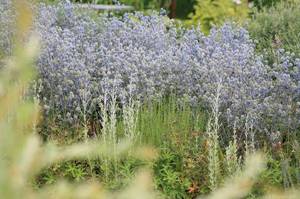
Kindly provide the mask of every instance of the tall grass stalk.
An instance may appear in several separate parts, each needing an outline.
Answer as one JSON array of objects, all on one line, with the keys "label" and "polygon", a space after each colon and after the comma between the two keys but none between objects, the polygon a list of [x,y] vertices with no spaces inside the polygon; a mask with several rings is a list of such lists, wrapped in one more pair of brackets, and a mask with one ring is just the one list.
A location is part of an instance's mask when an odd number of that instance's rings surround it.
[{"label": "tall grass stalk", "polygon": [[246,117],[245,128],[245,138],[244,142],[245,146],[245,156],[247,156],[251,153],[254,153],[255,151],[255,131],[253,125],[253,121],[251,119],[251,113],[248,113]]},{"label": "tall grass stalk", "polygon": [[111,148],[112,146],[113,151],[113,155],[112,153],[113,159],[113,164],[115,168],[117,166],[116,151],[116,146],[118,141],[117,138],[117,98],[115,92],[112,92],[109,106],[109,119],[110,117],[109,126],[109,144]]},{"label": "tall grass stalk", "polygon": [[[99,97],[99,104],[101,115],[101,121],[100,121],[102,128],[101,134],[101,138],[106,146],[109,147],[109,141],[108,137],[109,131],[109,125],[108,106],[108,97],[106,92],[103,96]],[[109,161],[107,158],[103,158],[103,168],[105,180],[105,182],[108,182],[109,178]]]},{"label": "tall grass stalk", "polygon": [[218,135],[220,128],[219,118],[220,114],[219,109],[220,104],[221,84],[218,84],[214,98],[214,100],[212,103],[212,112],[211,117],[208,122],[207,129],[206,131],[208,136],[208,159],[209,181],[209,188],[214,191],[217,187],[221,179],[220,163],[219,154],[219,135]]},{"label": "tall grass stalk", "polygon": [[137,128],[138,118],[140,108],[140,104],[139,100],[136,100],[131,97],[129,97],[128,103],[126,103],[123,107],[122,112],[123,110],[123,117],[124,133],[126,138],[127,138],[134,143],[135,142],[138,140],[139,136],[139,132]]},{"label": "tall grass stalk", "polygon": [[176,108],[175,103],[173,98],[169,98],[150,102],[147,102],[141,106],[139,114],[138,128],[141,133],[141,142],[146,143],[152,144],[155,146],[160,146],[164,141],[162,137],[166,136],[167,133],[171,131],[171,125],[173,121],[174,123]]},{"label": "tall grass stalk", "polygon": [[237,134],[236,136],[236,123],[234,126],[233,140],[231,141],[230,141],[229,145],[226,149],[225,155],[226,161],[226,165],[227,175],[230,176],[234,174],[235,173],[240,171],[241,159],[238,155]]},{"label": "tall grass stalk", "polygon": [[117,101],[117,97],[115,92],[110,92],[112,93],[105,92],[104,96],[99,97],[99,103],[101,118],[100,125],[101,123],[101,136],[100,136],[102,140],[106,146],[112,149],[112,152],[111,157],[104,158],[103,160],[104,164],[103,165],[103,169],[106,183],[107,182],[112,171],[114,175],[118,165],[117,158],[117,156],[116,156],[118,140],[117,133],[117,122],[118,124],[117,116],[117,112],[118,106]]},{"label": "tall grass stalk", "polygon": [[179,101],[176,95],[171,95],[162,99],[141,104],[138,116],[138,122],[137,127],[140,134],[141,142],[149,144],[160,147],[165,145],[169,139],[164,139],[173,136],[182,141],[190,138],[192,131],[202,132],[205,130],[206,122],[206,115],[200,107],[192,107],[186,98]]}]

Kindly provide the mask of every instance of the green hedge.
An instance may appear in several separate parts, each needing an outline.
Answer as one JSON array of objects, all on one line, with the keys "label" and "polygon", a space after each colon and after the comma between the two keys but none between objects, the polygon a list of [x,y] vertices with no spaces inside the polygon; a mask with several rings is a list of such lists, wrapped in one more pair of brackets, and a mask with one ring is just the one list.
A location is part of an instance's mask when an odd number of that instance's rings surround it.
[{"label": "green hedge", "polygon": [[292,52],[300,56],[300,0],[295,0],[291,2],[286,1],[279,3],[269,9],[265,9],[255,12],[248,28],[253,39],[257,40],[257,48],[259,52],[263,52],[267,54],[267,57],[270,62],[274,62],[275,56],[277,49],[284,49],[288,51]]},{"label": "green hedge", "polygon": [[259,9],[259,10],[264,8],[266,7],[268,8],[272,6],[277,5],[275,4],[279,2],[283,0],[253,0],[252,2],[255,7]]}]

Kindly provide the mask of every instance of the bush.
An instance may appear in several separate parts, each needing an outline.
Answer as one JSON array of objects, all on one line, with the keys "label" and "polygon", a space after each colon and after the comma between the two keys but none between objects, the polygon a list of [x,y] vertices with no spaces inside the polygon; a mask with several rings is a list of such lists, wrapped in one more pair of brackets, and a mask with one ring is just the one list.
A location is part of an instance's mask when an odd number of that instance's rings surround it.
[{"label": "bush", "polygon": [[[255,54],[255,47],[246,30],[227,24],[220,28],[213,28],[209,36],[205,36],[198,30],[178,30],[173,22],[162,16],[155,14],[147,16],[140,13],[132,14],[126,14],[123,18],[109,17],[92,18],[76,12],[70,3],[56,7],[41,7],[38,28],[45,46],[40,57],[39,66],[42,87],[40,95],[45,109],[59,113],[63,119],[73,123],[80,120],[83,113],[89,114],[94,113],[100,96],[108,93],[115,92],[123,103],[126,103],[128,97],[159,98],[172,92],[176,93],[178,97],[188,95],[193,103],[202,103],[205,107],[209,107],[218,85],[222,84],[220,103],[220,109],[230,122],[238,118],[245,122],[247,115],[255,120],[254,126],[258,125],[257,120],[266,109],[263,105],[268,96],[273,83],[268,71],[268,67],[263,64],[263,59]],[[272,107],[274,104],[268,104],[267,108]],[[275,96],[280,93],[275,92]]]},{"label": "bush", "polygon": [[[43,48],[38,62],[39,80],[36,87],[47,118],[55,117],[56,122],[66,122],[73,125],[86,125],[87,120],[96,120],[102,117],[98,107],[105,101],[110,101],[112,97],[116,97],[118,105],[125,105],[130,98],[139,98],[143,100],[160,99],[173,93],[177,97],[179,102],[188,97],[192,105],[200,105],[206,109],[210,109],[212,100],[216,95],[220,95],[219,107],[222,114],[221,118],[229,124],[233,124],[238,119],[239,129],[244,128],[242,125],[246,123],[250,129],[264,130],[270,126],[283,127],[292,126],[297,127],[296,116],[298,112],[297,104],[299,87],[297,74],[298,59],[287,56],[283,57],[273,69],[264,64],[263,58],[255,53],[255,46],[246,30],[233,24],[226,24],[219,28],[214,27],[207,37],[197,29],[187,30],[176,26],[173,21],[164,16],[153,13],[147,16],[140,13],[126,14],[120,18],[103,15],[99,17],[80,12],[71,4],[67,3],[56,6],[39,5],[39,15],[36,21],[36,27],[43,42]],[[293,70],[285,70],[286,62],[291,62]],[[293,84],[286,84],[284,80],[287,76]]]},{"label": "bush", "polygon": [[176,3],[176,18],[183,19],[188,19],[190,13],[194,11],[194,7],[197,2],[197,0],[177,0]]},{"label": "bush", "polygon": [[260,53],[265,53],[267,58],[270,63],[274,63],[277,58],[277,49],[283,49],[295,53],[298,57],[300,54],[300,36],[299,32],[300,28],[300,24],[299,20],[300,14],[300,2],[297,0],[293,3],[289,3],[289,1],[279,3],[269,9],[264,9],[255,13],[248,27],[251,37],[257,41],[257,48]]},{"label": "bush", "polygon": [[165,17],[154,14],[147,16],[139,13],[133,14],[126,14],[123,18],[107,17],[94,19],[76,13],[71,4],[58,7],[42,7],[38,28],[45,46],[40,57],[39,66],[42,87],[40,95],[45,109],[59,113],[63,119],[73,122],[78,120],[83,112],[94,112],[96,105],[99,101],[99,96],[114,91],[122,102],[126,102],[127,96],[142,96],[142,98],[158,98],[173,92],[182,97],[187,94],[193,103],[203,102],[208,106],[215,91],[217,84],[223,83],[221,102],[222,111],[226,112],[228,108],[231,112],[230,118],[240,117],[248,112],[256,112],[265,95],[269,82],[266,69],[260,57],[255,54],[253,45],[246,30],[234,27],[234,25],[226,24],[221,29],[214,28],[209,36],[205,36],[198,30],[177,30],[175,24]]},{"label": "bush", "polygon": [[195,13],[191,15],[191,23],[198,24],[199,22],[202,29],[205,33],[209,33],[209,31],[212,27],[214,25],[218,25],[218,26],[222,25],[225,21],[230,19],[233,20],[241,22],[247,18],[249,10],[248,9],[248,5],[247,1],[241,0],[198,0],[198,2],[195,7]]},{"label": "bush", "polygon": [[299,121],[295,118],[299,118],[300,109],[299,105],[300,95],[300,73],[299,69],[300,65],[300,60],[294,53],[290,53],[283,50],[284,49],[279,49],[276,53],[274,62],[268,74],[272,77],[272,86],[270,87],[268,96],[264,100],[263,106],[266,108],[265,113],[266,118],[273,118],[272,120],[266,121],[271,131],[280,130],[284,131],[288,129],[295,131],[299,126]]},{"label": "bush", "polygon": [[277,3],[281,1],[282,0],[252,0],[254,6],[259,9],[263,9],[265,7],[269,8],[269,7],[273,6]]},{"label": "bush", "polygon": [[[252,20],[248,26],[251,37],[256,40],[257,45],[256,46],[258,52],[264,55],[265,59],[271,67],[269,74],[272,78],[272,86],[270,89],[269,96],[265,98],[263,106],[266,107],[265,116],[273,118],[273,120],[266,120],[271,131],[278,129],[284,131],[287,129],[294,130],[298,128],[299,124],[296,120],[299,116],[299,87],[299,69],[300,65],[299,61],[300,53],[300,34],[299,36],[300,24],[298,19],[300,16],[300,5],[298,0],[292,1],[281,2],[269,9],[264,9],[255,13]],[[278,117],[271,117],[275,115]]]}]

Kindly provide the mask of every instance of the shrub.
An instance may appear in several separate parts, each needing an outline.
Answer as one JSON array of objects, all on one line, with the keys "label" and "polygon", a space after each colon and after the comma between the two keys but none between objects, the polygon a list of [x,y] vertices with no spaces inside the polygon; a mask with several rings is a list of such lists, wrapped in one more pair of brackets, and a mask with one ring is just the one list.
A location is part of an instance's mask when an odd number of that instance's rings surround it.
[{"label": "shrub", "polygon": [[299,32],[300,28],[299,17],[300,5],[298,0],[293,1],[283,1],[268,9],[264,9],[255,13],[248,27],[251,37],[256,40],[256,48],[259,53],[263,54],[270,67],[269,74],[272,79],[272,84],[269,90],[269,94],[264,100],[263,107],[265,108],[264,117],[269,119],[265,120],[264,128],[265,127],[269,128],[269,130],[274,132],[279,129],[283,131],[294,130],[298,128],[300,122],[296,121],[299,116],[299,77],[300,37]]},{"label": "shrub", "polygon": [[42,7],[40,22],[38,27],[45,46],[39,60],[39,69],[43,89],[41,94],[45,109],[60,112],[63,118],[76,121],[85,106],[91,111],[99,96],[108,91],[115,90],[121,102],[126,102],[126,95],[139,96],[151,98],[160,97],[172,92],[182,96],[187,93],[195,104],[200,101],[209,102],[217,83],[221,80],[224,85],[221,97],[222,101],[221,106],[224,111],[228,109],[240,116],[255,108],[264,95],[264,91],[267,87],[268,81],[265,68],[260,57],[255,55],[254,47],[246,30],[234,27],[228,23],[219,29],[214,28],[209,36],[205,36],[196,29],[187,31],[183,29],[178,31],[173,23],[164,17],[155,14],[146,16],[139,13],[126,15],[120,19],[115,17],[94,19],[75,13],[72,5],[68,4],[60,7]]},{"label": "shrub", "polygon": [[202,29],[205,33],[209,33],[209,31],[212,27],[214,25],[222,25],[226,20],[231,19],[238,21],[242,21],[246,19],[248,16],[248,5],[247,1],[241,0],[200,0],[196,1],[198,2],[195,7],[195,13],[191,15],[191,22],[195,24],[195,23],[198,24],[199,22]]},{"label": "shrub", "polygon": [[295,118],[299,118],[300,108],[299,110],[300,90],[300,70],[300,60],[294,53],[290,53],[283,50],[284,49],[279,49],[276,53],[276,59],[269,73],[272,78],[272,85],[270,88],[268,96],[264,100],[263,106],[265,107],[265,115],[267,118],[271,118],[273,119],[265,122],[269,123],[264,125],[271,126],[271,131],[280,130],[284,131],[289,130],[295,131],[299,126],[299,121]]},{"label": "shrub", "polygon": [[300,54],[300,36],[299,32],[300,28],[300,24],[299,20],[300,14],[300,4],[298,0],[295,0],[293,4],[291,1],[283,1],[274,6],[269,9],[264,9],[253,14],[253,18],[249,24],[248,28],[250,33],[251,37],[256,40],[258,52],[266,54],[268,61],[272,63],[275,62],[277,55],[277,49],[283,49],[292,52],[299,56]]},{"label": "shrub", "polygon": [[[187,30],[181,27],[176,27],[175,23],[164,16],[154,13],[150,15],[144,15],[140,13],[126,14],[122,18],[103,15],[99,17],[80,12],[71,3],[63,3],[56,6],[39,5],[36,27],[43,41],[43,47],[38,63],[39,79],[37,88],[44,111],[47,117],[53,117],[58,121],[85,126],[89,120],[99,120],[102,116],[99,108],[103,102],[103,97],[108,94],[114,93],[118,104],[126,107],[131,98],[144,100],[160,99],[165,96],[175,94],[179,102],[188,97],[192,105],[200,105],[209,110],[219,84],[223,85],[220,94],[220,118],[229,125],[237,121],[237,128],[241,130],[244,123],[256,130],[265,130],[264,124],[282,126],[286,126],[297,119],[293,116],[291,121],[286,117],[291,109],[286,108],[293,104],[297,104],[297,75],[290,70],[284,69],[286,62],[293,62],[295,71],[298,63],[297,58],[285,57],[286,61],[278,62],[278,66],[272,69],[265,64],[262,57],[256,54],[255,46],[246,30],[238,27],[234,24],[224,24],[221,28],[213,27],[208,37],[197,29]],[[291,77],[294,84],[284,85],[283,77]],[[280,100],[289,96],[292,100]],[[294,88],[285,88],[292,85]]]},{"label": "shrub", "polygon": [[265,7],[269,7],[267,8],[271,7],[277,3],[281,1],[282,0],[252,0],[251,3],[252,1],[253,5],[259,9],[263,9]]}]

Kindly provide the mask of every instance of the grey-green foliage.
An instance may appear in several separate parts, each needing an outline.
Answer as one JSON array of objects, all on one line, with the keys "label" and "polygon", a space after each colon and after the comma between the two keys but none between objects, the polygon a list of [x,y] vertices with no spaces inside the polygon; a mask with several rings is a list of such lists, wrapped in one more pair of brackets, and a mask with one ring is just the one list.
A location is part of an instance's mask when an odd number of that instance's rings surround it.
[{"label": "grey-green foliage", "polygon": [[270,7],[283,0],[252,0],[254,6],[259,9],[263,9],[265,7]]},{"label": "grey-green foliage", "polygon": [[1,12],[0,19],[0,60],[4,55],[11,54],[9,46],[11,46],[12,40],[11,42],[12,28],[12,24],[14,14],[13,13],[12,9],[8,9],[11,5],[11,1],[5,0],[1,0],[0,5],[0,14]]},{"label": "grey-green foliage", "polygon": [[293,1],[287,1],[279,3],[269,9],[264,9],[255,13],[253,18],[249,24],[248,28],[253,39],[257,41],[257,47],[258,51],[266,53],[269,61],[274,62],[276,55],[277,49],[284,49],[294,53],[300,55],[300,4],[299,0]]}]

